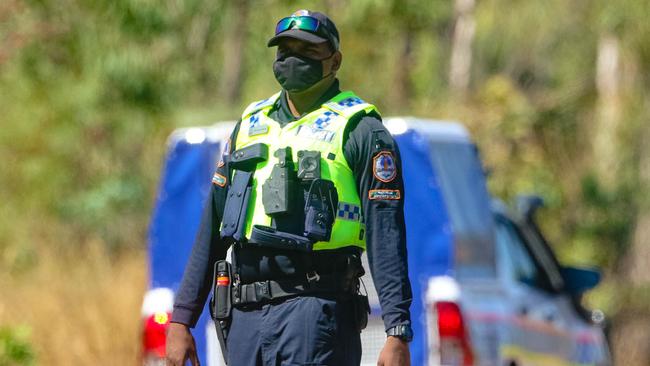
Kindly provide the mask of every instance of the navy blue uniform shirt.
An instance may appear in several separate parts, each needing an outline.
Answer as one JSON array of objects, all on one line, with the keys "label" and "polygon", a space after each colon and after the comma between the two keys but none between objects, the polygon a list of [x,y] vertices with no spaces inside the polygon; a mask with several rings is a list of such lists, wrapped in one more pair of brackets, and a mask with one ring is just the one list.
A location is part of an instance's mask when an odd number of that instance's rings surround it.
[{"label": "navy blue uniform shirt", "polygon": [[[372,113],[357,115],[348,122],[344,138],[344,155],[354,175],[362,205],[363,218],[366,226],[367,253],[371,272],[381,305],[385,329],[401,324],[410,324],[409,306],[412,300],[411,286],[408,277],[406,238],[403,209],[404,192],[401,171],[401,162],[398,147],[384,126],[379,115]],[[226,257],[227,248],[218,235],[224,207],[227,185],[223,187],[213,183],[211,193],[211,198],[204,211],[199,231],[179,289],[176,297],[171,321],[194,327],[202,311],[211,288],[213,263]],[[294,117],[289,108],[284,90],[268,116],[283,126],[300,118]],[[305,114],[316,109],[340,92],[337,80]],[[392,169],[383,170],[376,160],[387,154],[391,157],[385,163],[393,163],[397,174],[391,175]],[[241,120],[236,126],[231,136],[228,154],[236,149],[234,145]],[[225,177],[229,176],[225,166],[217,166],[217,173]]]}]

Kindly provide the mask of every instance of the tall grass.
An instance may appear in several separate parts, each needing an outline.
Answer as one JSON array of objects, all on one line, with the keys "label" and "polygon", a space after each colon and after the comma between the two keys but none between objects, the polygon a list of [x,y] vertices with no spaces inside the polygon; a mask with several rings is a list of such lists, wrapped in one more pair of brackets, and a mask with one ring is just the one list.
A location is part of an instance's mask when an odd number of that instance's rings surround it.
[{"label": "tall grass", "polygon": [[36,353],[36,365],[137,365],[140,343],[140,307],[146,282],[145,252],[133,250],[110,258],[100,244],[92,244],[75,254],[50,252],[40,253],[38,266],[16,277],[0,271],[0,324],[4,325],[30,328],[29,339]]}]

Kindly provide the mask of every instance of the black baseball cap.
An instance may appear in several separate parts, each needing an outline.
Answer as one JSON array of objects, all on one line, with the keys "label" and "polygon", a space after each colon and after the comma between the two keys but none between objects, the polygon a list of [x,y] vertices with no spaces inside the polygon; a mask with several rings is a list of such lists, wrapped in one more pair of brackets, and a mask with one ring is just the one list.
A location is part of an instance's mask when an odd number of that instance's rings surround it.
[{"label": "black baseball cap", "polygon": [[333,21],[323,13],[306,10],[298,10],[289,17],[286,18],[305,16],[313,18],[317,20],[319,24],[317,29],[313,32],[308,30],[300,29],[295,26],[289,28],[278,33],[268,41],[267,47],[277,46],[281,38],[288,37],[298,39],[312,43],[322,43],[328,41],[335,50],[339,49],[340,40],[338,31]]}]

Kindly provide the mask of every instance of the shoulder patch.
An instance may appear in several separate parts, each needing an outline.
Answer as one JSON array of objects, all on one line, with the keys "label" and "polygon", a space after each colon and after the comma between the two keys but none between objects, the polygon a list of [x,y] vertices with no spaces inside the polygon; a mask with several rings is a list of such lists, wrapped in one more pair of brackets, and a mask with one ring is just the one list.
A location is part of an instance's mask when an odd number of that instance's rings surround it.
[{"label": "shoulder patch", "polygon": [[368,191],[368,200],[401,200],[401,190],[381,189],[377,189]]},{"label": "shoulder patch", "polygon": [[224,187],[226,185],[227,179],[226,177],[218,173],[215,173],[212,179],[212,183],[220,187]]},{"label": "shoulder patch", "polygon": [[373,159],[373,173],[376,179],[383,182],[387,183],[393,181],[397,175],[397,169],[394,158],[392,152],[388,151],[382,151],[377,154]]}]

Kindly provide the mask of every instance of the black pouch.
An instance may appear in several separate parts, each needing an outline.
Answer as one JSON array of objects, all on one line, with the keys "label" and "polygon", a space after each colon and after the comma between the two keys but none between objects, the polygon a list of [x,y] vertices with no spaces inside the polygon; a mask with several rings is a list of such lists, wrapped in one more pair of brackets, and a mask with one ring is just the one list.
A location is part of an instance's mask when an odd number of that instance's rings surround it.
[{"label": "black pouch", "polygon": [[304,235],[314,241],[329,241],[331,236],[332,227],[334,222],[335,211],[338,204],[338,196],[336,188],[330,180],[314,179],[310,184],[306,197],[305,208],[304,207],[305,214]]},{"label": "black pouch", "polygon": [[358,293],[353,295],[353,307],[355,322],[358,331],[360,332],[367,327],[368,321],[368,317],[370,313],[370,307],[368,297],[369,296]]},{"label": "black pouch", "polygon": [[230,318],[232,306],[232,266],[227,260],[220,260],[214,263],[214,289],[212,305],[213,305],[213,318],[217,320],[226,320]]},{"label": "black pouch", "polygon": [[215,325],[215,329],[217,337],[224,359],[224,363],[227,364],[228,355],[227,344],[227,340],[231,323],[231,318],[233,287],[232,265],[225,260],[220,260],[215,262],[213,276],[213,296],[210,305],[211,315]]}]

